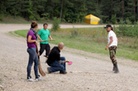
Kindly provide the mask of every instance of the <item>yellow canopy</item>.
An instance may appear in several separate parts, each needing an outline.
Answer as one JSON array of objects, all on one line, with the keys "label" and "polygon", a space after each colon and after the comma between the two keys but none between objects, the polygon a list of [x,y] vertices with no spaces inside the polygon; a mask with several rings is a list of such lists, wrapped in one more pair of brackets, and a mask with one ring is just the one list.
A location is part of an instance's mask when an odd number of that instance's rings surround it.
[{"label": "yellow canopy", "polygon": [[86,16],[85,17],[85,23],[92,24],[99,24],[100,18],[97,17],[91,14],[90,14]]}]

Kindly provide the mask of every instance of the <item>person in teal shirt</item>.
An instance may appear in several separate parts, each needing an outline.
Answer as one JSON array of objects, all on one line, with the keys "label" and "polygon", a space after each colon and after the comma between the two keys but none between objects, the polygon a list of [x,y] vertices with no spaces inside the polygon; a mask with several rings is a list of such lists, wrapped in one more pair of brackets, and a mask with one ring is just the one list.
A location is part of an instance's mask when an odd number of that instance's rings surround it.
[{"label": "person in teal shirt", "polygon": [[49,40],[48,42],[49,38],[51,40],[53,40],[50,34],[50,31],[47,29],[48,25],[49,24],[45,23],[44,22],[43,27],[41,30],[39,30],[37,34],[38,34],[38,38],[40,39],[40,46],[39,55],[41,55],[44,51],[45,50],[46,50],[45,57],[48,57],[50,50]]}]

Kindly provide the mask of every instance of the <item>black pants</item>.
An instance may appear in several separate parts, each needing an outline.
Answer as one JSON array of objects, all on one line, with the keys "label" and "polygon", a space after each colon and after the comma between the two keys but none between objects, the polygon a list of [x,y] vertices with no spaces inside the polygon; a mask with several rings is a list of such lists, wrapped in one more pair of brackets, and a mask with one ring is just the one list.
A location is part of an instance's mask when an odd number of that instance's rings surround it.
[{"label": "black pants", "polygon": [[40,52],[39,50],[40,56],[44,51],[45,49],[46,51],[45,56],[48,57],[50,50],[50,45],[48,44],[40,44]]}]

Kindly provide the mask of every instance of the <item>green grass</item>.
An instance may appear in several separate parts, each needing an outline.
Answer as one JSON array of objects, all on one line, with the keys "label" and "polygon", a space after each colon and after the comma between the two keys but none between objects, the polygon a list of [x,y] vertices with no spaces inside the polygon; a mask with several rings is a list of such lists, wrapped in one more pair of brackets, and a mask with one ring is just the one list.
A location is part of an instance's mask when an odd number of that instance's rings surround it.
[{"label": "green grass", "polygon": [[[52,36],[55,40],[56,41],[50,41],[50,43],[56,44],[61,41],[65,43],[65,47],[66,45],[67,47],[81,50],[94,53],[108,54],[108,51],[104,50],[105,47],[107,42],[107,35],[106,31],[102,28],[70,28],[72,29],[68,28],[70,29],[62,29],[59,31],[55,32],[51,32]],[[119,37],[119,43],[117,52],[117,56],[123,57],[134,60],[138,60],[138,41],[134,41],[136,40],[135,38],[125,37]],[[15,32],[15,33],[23,37],[25,37],[27,32],[27,30],[18,30],[16,31]]]},{"label": "green grass", "polygon": [[28,30],[17,30],[19,31],[15,31],[14,33],[19,35],[23,37],[26,37],[27,31]]}]

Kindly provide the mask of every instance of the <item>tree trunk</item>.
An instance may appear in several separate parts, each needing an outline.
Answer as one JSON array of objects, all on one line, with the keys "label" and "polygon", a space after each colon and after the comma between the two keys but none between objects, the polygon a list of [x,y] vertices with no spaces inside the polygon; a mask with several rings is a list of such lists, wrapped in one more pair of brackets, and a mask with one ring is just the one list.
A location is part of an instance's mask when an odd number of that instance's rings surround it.
[{"label": "tree trunk", "polygon": [[136,0],[132,0],[134,1],[134,15],[136,21]]},{"label": "tree trunk", "polygon": [[63,0],[61,0],[61,5],[60,16],[60,22],[62,20],[62,16],[63,6]]},{"label": "tree trunk", "polygon": [[124,19],[124,0],[122,0],[122,19]]}]

